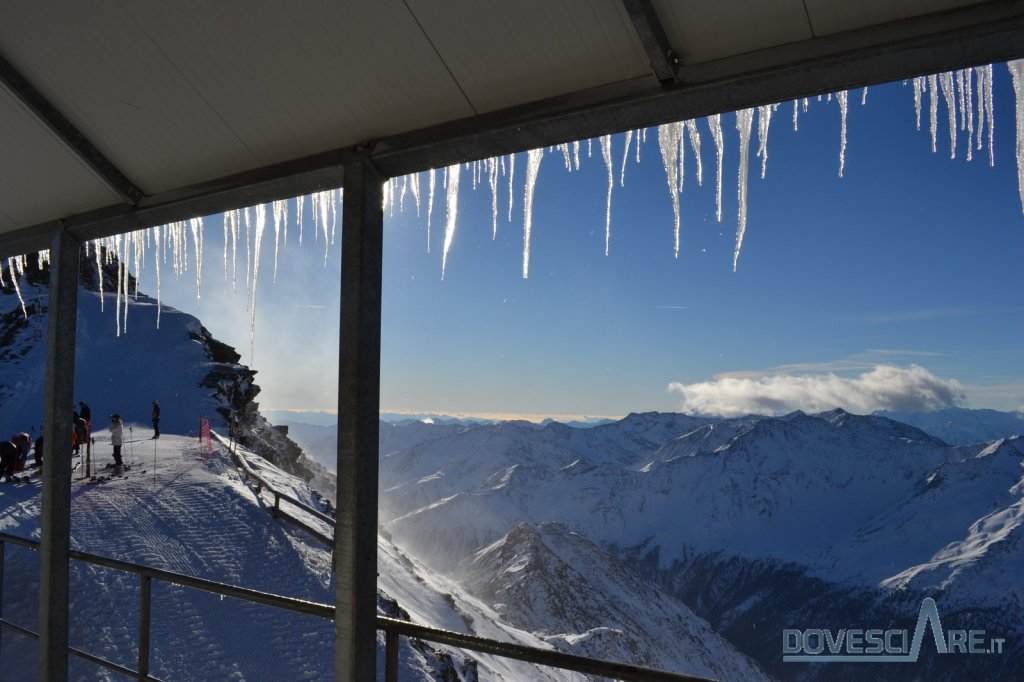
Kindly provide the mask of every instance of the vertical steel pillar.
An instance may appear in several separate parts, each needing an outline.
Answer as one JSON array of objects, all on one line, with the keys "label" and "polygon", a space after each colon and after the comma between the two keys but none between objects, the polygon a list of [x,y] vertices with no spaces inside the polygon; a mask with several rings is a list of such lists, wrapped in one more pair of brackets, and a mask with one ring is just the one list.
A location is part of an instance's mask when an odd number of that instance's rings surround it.
[{"label": "vertical steel pillar", "polygon": [[68,627],[71,476],[70,446],[72,434],[71,413],[73,404],[77,303],[80,263],[80,243],[63,229],[55,234],[51,246],[44,408],[44,460],[42,484],[41,543],[40,565],[38,679],[54,682],[65,682],[68,678]]},{"label": "vertical steel pillar", "polygon": [[344,190],[342,239],[341,310],[338,422],[338,489],[335,540],[336,573],[335,680],[349,682],[376,680],[376,587],[378,502],[378,459],[383,209],[382,178],[366,157],[344,166]]}]

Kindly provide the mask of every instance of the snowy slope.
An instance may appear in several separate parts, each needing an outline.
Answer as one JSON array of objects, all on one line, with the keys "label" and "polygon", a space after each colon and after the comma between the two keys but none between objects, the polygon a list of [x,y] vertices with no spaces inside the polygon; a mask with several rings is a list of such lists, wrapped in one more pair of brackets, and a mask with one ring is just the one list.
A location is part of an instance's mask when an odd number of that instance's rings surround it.
[{"label": "snowy slope", "polygon": [[520,524],[499,540],[463,560],[457,574],[470,591],[494,605],[515,625],[537,633],[567,652],[609,660],[630,661],[644,666],[714,679],[741,680],[767,680],[754,662],[741,654],[682,603],[651,582],[642,578],[578,534],[572,533],[559,524],[545,524],[538,527]]},{"label": "snowy slope", "polygon": [[951,407],[927,412],[879,412],[875,414],[912,425],[952,445],[988,442],[1014,435],[1024,435],[1024,412],[1003,412],[987,409],[971,409]]}]

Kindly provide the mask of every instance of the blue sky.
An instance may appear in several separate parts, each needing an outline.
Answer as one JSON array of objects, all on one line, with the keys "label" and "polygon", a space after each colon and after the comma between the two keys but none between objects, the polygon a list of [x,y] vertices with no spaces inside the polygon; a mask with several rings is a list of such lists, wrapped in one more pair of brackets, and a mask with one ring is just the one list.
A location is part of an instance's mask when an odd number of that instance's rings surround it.
[{"label": "blue sky", "polygon": [[[499,179],[499,234],[491,240],[491,194],[485,182],[473,191],[470,172],[463,170],[457,227],[443,282],[440,277],[445,207],[443,190],[435,194],[430,253],[426,249],[426,198],[417,218],[412,196],[386,220],[382,360],[382,410],[470,414],[615,416],[643,410],[815,409],[832,400],[847,408],[931,406],[954,400],[973,407],[1016,409],[1024,406],[1024,319],[1017,273],[1024,248],[1024,228],[1014,155],[1014,101],[1008,73],[1002,64],[995,67],[995,168],[989,168],[985,150],[964,161],[964,133],[959,133],[957,160],[950,160],[945,104],[939,102],[938,153],[931,154],[926,102],[921,131],[915,131],[912,88],[901,84],[872,87],[865,107],[851,91],[844,178],[837,177],[840,136],[839,103],[813,100],[793,132],[791,102],[783,103],[773,117],[768,143],[767,177],[759,180],[756,125],[751,145],[748,227],[737,273],[731,270],[736,225],[738,140],[733,113],[724,115],[723,222],[715,221],[715,151],[705,120],[700,121],[704,183],[698,188],[692,155],[687,158],[680,255],[673,259],[672,212],[655,129],[648,130],[638,165],[631,150],[623,187],[618,186],[625,138],[613,137],[614,180],[610,255],[604,256],[606,173],[596,141],[590,159],[583,144],[580,172],[566,173],[560,152],[545,154],[536,187],[529,280],[521,278],[524,154],[517,155],[513,220],[507,222],[508,178]],[[257,301],[255,359],[251,359],[243,275],[239,275],[238,295],[224,294],[220,217],[206,218],[203,298],[197,307],[192,277],[163,283],[164,302],[198,315],[216,336],[236,346],[258,371],[264,409],[334,409],[335,403],[341,227],[324,263],[323,241],[313,241],[308,202],[303,247],[298,247],[292,202],[288,244],[282,248],[277,283],[272,283],[273,231],[266,230]],[[142,277],[143,288],[153,292],[151,264]],[[878,365],[900,368],[879,375]]]}]

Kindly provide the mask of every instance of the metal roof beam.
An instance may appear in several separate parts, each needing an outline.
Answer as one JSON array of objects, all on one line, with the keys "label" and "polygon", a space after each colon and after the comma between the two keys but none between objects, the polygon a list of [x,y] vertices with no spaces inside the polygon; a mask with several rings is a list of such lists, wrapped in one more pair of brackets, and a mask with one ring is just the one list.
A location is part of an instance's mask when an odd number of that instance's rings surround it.
[{"label": "metal roof beam", "polygon": [[135,205],[146,195],[136,186],[80,131],[8,61],[0,54],[0,83],[32,113],[34,117],[54,134],[112,190],[127,203]]},{"label": "metal roof beam", "polygon": [[648,56],[652,70],[660,83],[664,84],[673,82],[677,80],[680,61],[679,56],[669,43],[666,33],[651,0],[621,0],[633,26]]}]

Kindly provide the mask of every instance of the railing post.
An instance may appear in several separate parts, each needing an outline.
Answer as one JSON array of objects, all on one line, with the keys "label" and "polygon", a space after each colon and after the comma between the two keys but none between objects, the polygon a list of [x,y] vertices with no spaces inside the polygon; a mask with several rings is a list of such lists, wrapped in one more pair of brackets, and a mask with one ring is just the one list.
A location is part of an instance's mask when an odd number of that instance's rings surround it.
[{"label": "railing post", "polygon": [[398,678],[399,642],[399,634],[391,628],[385,631],[386,638],[385,643],[385,682],[397,682]]},{"label": "railing post", "polygon": [[[3,607],[4,569],[5,565],[6,543],[0,540],[0,617],[2,619]],[[2,642],[3,628],[0,628],[0,645]],[[3,670],[2,665],[0,665],[0,670]]]},{"label": "railing post", "polygon": [[141,573],[139,637],[138,668],[138,681],[144,682],[149,678],[150,645],[151,603],[151,577]]},{"label": "railing post", "polygon": [[41,548],[40,556],[38,678],[50,682],[67,682],[68,664],[71,480],[71,464],[68,445],[71,441],[72,429],[69,415],[73,400],[75,360],[77,304],[80,266],[80,243],[63,229],[55,232],[50,251],[50,271],[44,401],[44,465],[42,473],[42,505],[40,526]]},{"label": "railing post", "polygon": [[337,681],[358,682],[376,679],[376,593],[378,498],[378,460],[383,222],[383,178],[372,165],[368,155],[345,164],[342,236],[341,309],[338,403],[337,519],[335,535],[336,563],[335,677]]}]

